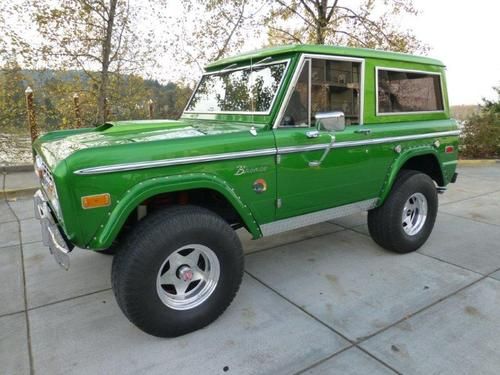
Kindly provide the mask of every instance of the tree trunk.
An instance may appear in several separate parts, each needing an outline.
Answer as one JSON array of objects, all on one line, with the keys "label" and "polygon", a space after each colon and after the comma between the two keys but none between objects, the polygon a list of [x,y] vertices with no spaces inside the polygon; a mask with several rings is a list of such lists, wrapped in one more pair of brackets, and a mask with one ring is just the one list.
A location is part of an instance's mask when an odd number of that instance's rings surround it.
[{"label": "tree trunk", "polygon": [[327,15],[328,0],[322,0],[321,3],[317,2],[317,7],[316,30],[316,44],[325,44],[325,32],[328,24]]},{"label": "tree trunk", "polygon": [[102,63],[101,76],[98,97],[98,124],[106,123],[107,118],[106,101],[109,78],[109,70],[111,50],[111,43],[114,26],[117,2],[119,0],[111,0],[110,3],[106,25],[106,34],[102,46]]}]

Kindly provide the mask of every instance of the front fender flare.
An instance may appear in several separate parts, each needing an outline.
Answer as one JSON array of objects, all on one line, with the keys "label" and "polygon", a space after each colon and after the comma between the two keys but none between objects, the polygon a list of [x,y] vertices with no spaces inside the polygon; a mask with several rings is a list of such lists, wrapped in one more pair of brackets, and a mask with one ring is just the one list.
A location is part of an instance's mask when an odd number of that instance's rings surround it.
[{"label": "front fender flare", "polygon": [[439,156],[438,152],[435,148],[431,146],[425,145],[406,149],[394,159],[389,169],[383,186],[379,195],[379,199],[378,206],[382,205],[389,194],[400,170],[405,163],[412,158],[418,156],[427,155],[431,155],[435,157],[436,161],[441,169],[441,165]]},{"label": "front fender flare", "polygon": [[192,173],[194,174],[160,177],[154,178],[140,182],[130,188],[109,213],[106,221],[90,242],[87,247],[94,249],[104,249],[110,247],[120,231],[125,222],[134,209],[141,203],[147,199],[159,194],[187,190],[203,188],[210,189],[219,192],[228,200],[238,213],[246,226],[255,239],[262,236],[260,229],[252,213],[249,208],[238,196],[233,188],[223,180],[213,175],[204,173]]}]

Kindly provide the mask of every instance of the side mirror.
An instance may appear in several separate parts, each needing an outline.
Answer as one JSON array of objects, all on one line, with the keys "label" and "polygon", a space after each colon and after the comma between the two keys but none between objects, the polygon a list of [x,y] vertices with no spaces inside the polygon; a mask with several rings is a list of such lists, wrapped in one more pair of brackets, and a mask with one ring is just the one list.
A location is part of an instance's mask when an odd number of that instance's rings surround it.
[{"label": "side mirror", "polygon": [[345,116],[343,112],[339,111],[329,112],[317,113],[315,116],[316,122],[316,126],[318,130],[336,131],[341,131],[345,129]]}]

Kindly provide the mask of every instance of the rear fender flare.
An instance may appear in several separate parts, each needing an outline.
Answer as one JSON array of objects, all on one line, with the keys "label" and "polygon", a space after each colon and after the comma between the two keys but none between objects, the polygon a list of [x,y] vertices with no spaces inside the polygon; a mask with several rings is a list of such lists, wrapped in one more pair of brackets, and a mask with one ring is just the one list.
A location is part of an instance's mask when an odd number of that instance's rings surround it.
[{"label": "rear fender flare", "polygon": [[379,198],[378,206],[382,205],[388,196],[391,191],[393,185],[401,169],[406,162],[412,158],[417,156],[430,155],[434,156],[438,164],[440,169],[442,169],[438,152],[434,147],[425,145],[427,146],[419,146],[403,150],[403,152],[396,157],[390,167],[383,186],[380,193]]}]

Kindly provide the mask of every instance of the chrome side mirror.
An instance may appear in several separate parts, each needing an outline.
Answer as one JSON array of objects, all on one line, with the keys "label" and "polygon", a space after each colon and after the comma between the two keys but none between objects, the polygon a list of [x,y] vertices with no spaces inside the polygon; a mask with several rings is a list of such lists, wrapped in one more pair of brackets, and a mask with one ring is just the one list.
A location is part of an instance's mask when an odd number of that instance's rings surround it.
[{"label": "chrome side mirror", "polygon": [[317,113],[315,116],[316,122],[316,126],[318,130],[337,131],[341,131],[345,129],[345,116],[343,112],[339,111],[334,111],[330,112]]}]

